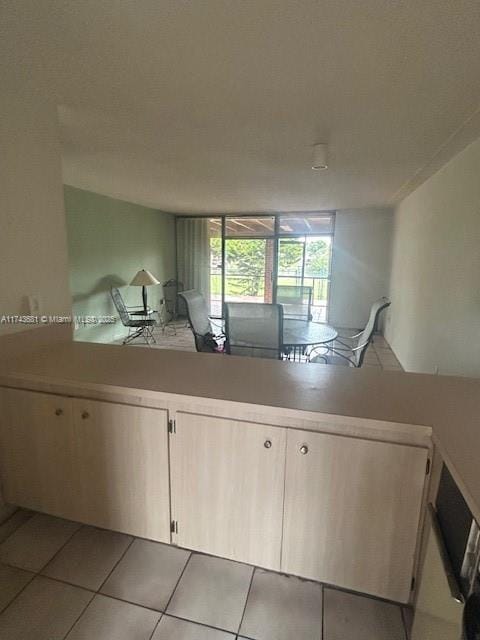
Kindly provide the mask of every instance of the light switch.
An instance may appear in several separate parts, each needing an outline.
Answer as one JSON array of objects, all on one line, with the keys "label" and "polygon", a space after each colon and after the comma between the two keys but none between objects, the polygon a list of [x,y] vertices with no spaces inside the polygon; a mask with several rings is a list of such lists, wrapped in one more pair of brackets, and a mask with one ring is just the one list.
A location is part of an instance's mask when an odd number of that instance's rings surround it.
[{"label": "light switch", "polygon": [[27,297],[28,301],[28,306],[29,314],[32,315],[39,315],[41,306],[40,303],[40,298],[36,295],[30,295]]}]

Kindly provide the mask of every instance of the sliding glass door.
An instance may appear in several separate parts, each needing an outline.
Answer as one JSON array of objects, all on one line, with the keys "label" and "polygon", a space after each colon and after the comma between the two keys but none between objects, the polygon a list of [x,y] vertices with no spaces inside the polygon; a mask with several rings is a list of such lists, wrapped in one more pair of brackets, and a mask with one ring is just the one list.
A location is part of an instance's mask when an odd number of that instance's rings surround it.
[{"label": "sliding glass door", "polygon": [[311,291],[311,318],[317,322],[327,322],[331,268],[332,241],[334,226],[334,214],[286,214],[278,216],[278,235],[277,272],[276,283],[277,287],[294,286],[309,287]]},{"label": "sliding glass door", "polygon": [[227,217],[225,221],[225,272],[224,276],[225,288],[225,301],[262,302],[272,302],[273,297],[274,243],[274,226],[275,222],[273,216],[251,218],[247,217]]},{"label": "sliding glass door", "polygon": [[326,322],[328,318],[328,308],[330,277],[331,249],[331,236],[297,236],[295,237],[283,237],[278,239],[278,254],[277,287],[296,286],[309,287],[311,291],[311,315],[313,320],[317,322]]},{"label": "sliding glass door", "polygon": [[185,289],[199,289],[209,304],[210,315],[221,318],[224,301],[264,302],[269,303],[276,301],[278,287],[301,286],[310,288],[312,297],[311,317],[314,321],[327,323],[334,214],[278,214],[256,216],[178,217],[177,222],[177,266],[178,280]]}]

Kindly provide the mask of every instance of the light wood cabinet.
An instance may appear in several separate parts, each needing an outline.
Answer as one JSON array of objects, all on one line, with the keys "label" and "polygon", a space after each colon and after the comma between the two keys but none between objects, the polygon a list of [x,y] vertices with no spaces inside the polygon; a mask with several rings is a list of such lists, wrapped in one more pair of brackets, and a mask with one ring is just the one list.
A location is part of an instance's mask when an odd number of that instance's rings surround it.
[{"label": "light wood cabinet", "polygon": [[6,502],[89,524],[180,546],[316,580],[405,603],[409,599],[428,455],[427,448],[328,433],[322,433],[176,410],[174,431],[169,434],[167,410],[2,388],[0,420],[0,469]]},{"label": "light wood cabinet", "polygon": [[2,412],[0,435],[1,441],[1,472],[4,500],[10,503],[85,523],[166,542],[170,542],[170,521],[167,412],[163,410],[58,396],[21,390],[3,389],[1,394]]},{"label": "light wood cabinet", "polygon": [[161,541],[170,542],[168,447],[168,424],[166,411],[90,400],[73,399],[73,418],[76,447],[76,466],[80,484],[77,500],[81,521],[107,528]]},{"label": "light wood cabinet", "polygon": [[427,462],[427,450],[415,447],[333,435],[289,430],[287,439],[284,534],[281,570],[287,572],[401,602],[408,602]]},{"label": "light wood cabinet", "polygon": [[173,539],[178,545],[278,570],[280,566],[286,430],[282,428],[179,412],[176,417],[176,433],[171,435],[172,516],[177,522],[178,530]]},{"label": "light wood cabinet", "polygon": [[5,388],[1,390],[0,464],[3,496],[6,502],[68,518],[73,518],[77,515],[75,505],[75,498],[77,487],[77,479],[74,469],[74,444],[71,401],[65,397]]}]

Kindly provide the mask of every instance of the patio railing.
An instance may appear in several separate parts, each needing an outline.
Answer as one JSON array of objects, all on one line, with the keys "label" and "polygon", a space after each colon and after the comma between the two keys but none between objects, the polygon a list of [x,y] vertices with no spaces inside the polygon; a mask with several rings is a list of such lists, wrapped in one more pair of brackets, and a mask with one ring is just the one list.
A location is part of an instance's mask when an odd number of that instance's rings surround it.
[{"label": "patio railing", "polygon": [[[229,274],[225,276],[226,299],[232,301],[242,301],[265,302],[265,283],[263,274],[258,276],[248,276],[241,274]],[[312,314],[315,321],[326,322],[326,316],[328,300],[329,277],[311,276],[304,276],[303,285],[312,287]],[[211,272],[211,314],[221,316],[221,274],[217,272]],[[278,283],[284,285],[298,285],[302,284],[301,276],[289,275],[278,275]]]}]

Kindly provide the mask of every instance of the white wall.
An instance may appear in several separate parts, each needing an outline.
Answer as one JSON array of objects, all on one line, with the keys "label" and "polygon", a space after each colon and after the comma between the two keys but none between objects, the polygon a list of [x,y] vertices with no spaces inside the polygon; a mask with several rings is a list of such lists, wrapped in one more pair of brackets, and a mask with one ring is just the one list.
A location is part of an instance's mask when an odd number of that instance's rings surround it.
[{"label": "white wall", "polygon": [[[56,107],[47,91],[42,91],[41,83],[29,75],[26,60],[17,53],[14,33],[7,41],[2,32],[2,45],[0,67],[1,76],[0,125],[1,152],[0,167],[0,316],[27,313],[26,295],[37,295],[41,303],[41,312],[48,315],[70,315],[71,303],[68,281],[66,227],[63,200],[63,190],[61,168],[61,154],[57,126]],[[30,325],[0,324],[0,359],[16,351],[34,343],[56,339],[57,334],[55,327],[48,327],[34,331]],[[0,495],[0,521],[9,514],[9,510],[3,503]],[[13,333],[28,330],[28,339],[17,338]],[[42,337],[32,339],[37,332]]]},{"label": "white wall", "polygon": [[[2,86],[2,102],[0,122],[1,155],[0,221],[1,225],[0,248],[2,267],[0,274],[0,315],[27,313],[27,295],[39,296],[42,314],[69,315],[71,307],[68,279],[68,266],[66,232],[61,167],[61,152],[58,137],[55,105],[37,90],[16,87]],[[27,328],[1,324],[0,333]]]},{"label": "white wall", "polygon": [[435,372],[458,375],[480,376],[480,138],[455,157],[437,173],[405,199],[396,210],[391,283],[392,304],[386,328],[386,337],[405,369],[418,372]]},{"label": "white wall", "polygon": [[391,257],[391,244],[393,215],[391,209],[359,209],[340,211],[336,213],[335,231],[333,247],[329,323],[337,327],[360,328],[366,324],[372,302],[384,295],[388,295]]}]

